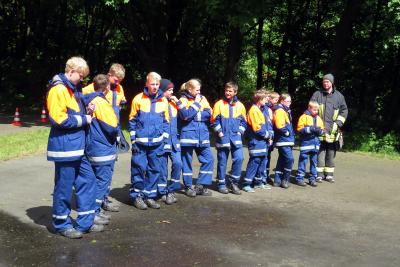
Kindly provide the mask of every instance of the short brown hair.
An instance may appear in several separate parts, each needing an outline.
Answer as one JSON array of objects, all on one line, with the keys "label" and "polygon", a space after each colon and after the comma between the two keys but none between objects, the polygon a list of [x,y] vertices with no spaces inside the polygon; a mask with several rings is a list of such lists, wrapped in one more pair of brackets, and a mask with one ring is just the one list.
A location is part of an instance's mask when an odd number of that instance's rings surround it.
[{"label": "short brown hair", "polygon": [[267,93],[266,90],[262,89],[260,89],[256,91],[255,92],[253,96],[253,101],[256,103],[266,97],[267,97]]},{"label": "short brown hair", "polygon": [[107,75],[101,74],[99,74],[94,77],[93,82],[94,90],[97,92],[102,92],[108,87],[110,83],[108,78]]},{"label": "short brown hair", "polygon": [[286,93],[284,93],[280,95],[280,99],[278,100],[281,101],[285,100],[290,97],[291,97],[290,94]]},{"label": "short brown hair", "polygon": [[280,96],[277,92],[273,91],[272,90],[269,94],[269,97],[272,98],[279,98]]},{"label": "short brown hair", "polygon": [[232,81],[230,81],[226,83],[224,87],[224,89],[231,88],[233,89],[236,94],[238,90],[238,85],[234,82]]}]

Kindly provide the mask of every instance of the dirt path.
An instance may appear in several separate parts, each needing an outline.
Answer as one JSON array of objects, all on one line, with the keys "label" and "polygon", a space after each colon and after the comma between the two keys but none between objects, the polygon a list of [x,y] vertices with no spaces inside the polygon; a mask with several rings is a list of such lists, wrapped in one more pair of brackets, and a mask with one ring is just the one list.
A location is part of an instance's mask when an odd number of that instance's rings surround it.
[{"label": "dirt path", "polygon": [[[237,196],[220,194],[214,190],[212,198],[198,197],[193,200],[178,194],[179,202],[172,206],[162,205],[161,210],[138,211],[129,204],[128,192],[130,176],[130,154],[123,154],[117,163],[111,195],[121,206],[121,212],[113,214],[112,222],[104,233],[87,235],[81,240],[72,241],[50,233],[47,229],[50,223],[54,165],[41,156],[30,157],[0,163],[0,179],[2,183],[0,190],[0,221],[2,225],[0,229],[0,264],[9,265],[71,266],[123,266],[135,264],[145,266],[186,266],[190,265],[211,266],[400,266],[400,236],[397,230],[400,220],[400,188],[399,161],[384,160],[350,153],[338,153],[336,179],[336,184],[322,183],[317,188],[292,186],[287,190],[277,188],[262,190]],[[274,152],[272,166],[277,161]]]}]

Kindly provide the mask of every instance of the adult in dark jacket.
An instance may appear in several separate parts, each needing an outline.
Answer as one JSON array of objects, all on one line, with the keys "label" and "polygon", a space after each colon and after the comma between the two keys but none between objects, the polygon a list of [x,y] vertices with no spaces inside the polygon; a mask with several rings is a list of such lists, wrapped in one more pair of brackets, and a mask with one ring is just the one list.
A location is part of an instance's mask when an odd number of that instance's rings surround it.
[{"label": "adult in dark jacket", "polygon": [[317,182],[320,182],[324,179],[329,182],[334,182],[334,172],[335,166],[334,159],[336,155],[336,149],[337,151],[336,142],[338,141],[340,128],[344,125],[348,115],[348,110],[344,96],[334,87],[334,76],[331,74],[327,74],[323,76],[322,89],[315,92],[311,98],[311,101],[316,101],[319,105],[319,115],[322,119],[325,127],[325,134],[321,136],[321,144],[318,156],[317,175]]}]

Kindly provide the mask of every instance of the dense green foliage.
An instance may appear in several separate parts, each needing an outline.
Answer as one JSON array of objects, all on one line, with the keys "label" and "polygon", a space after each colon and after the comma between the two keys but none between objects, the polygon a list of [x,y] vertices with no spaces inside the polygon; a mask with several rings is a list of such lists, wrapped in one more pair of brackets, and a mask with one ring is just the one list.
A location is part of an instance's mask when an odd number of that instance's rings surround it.
[{"label": "dense green foliage", "polygon": [[143,87],[143,79],[148,71],[153,70],[174,81],[178,88],[181,83],[193,77],[199,77],[203,82],[203,93],[213,101],[221,95],[224,81],[235,80],[240,84],[240,98],[249,104],[252,93],[257,86],[263,86],[280,92],[287,91],[294,96],[293,110],[295,120],[305,107],[313,91],[319,88],[322,76],[326,71],[335,74],[337,87],[345,96],[351,112],[345,130],[349,132],[360,132],[360,138],[375,132],[377,141],[383,136],[397,136],[400,132],[400,118],[397,114],[397,108],[400,101],[399,81],[400,73],[400,0],[358,0],[336,1],[314,0],[299,1],[255,0],[194,0],[190,1],[170,0],[87,0],[83,1],[71,0],[39,0],[25,1],[11,0],[0,3],[0,48],[1,94],[0,101],[2,109],[13,110],[17,104],[21,110],[41,107],[46,93],[46,83],[55,73],[62,72],[67,58],[79,54],[89,61],[92,76],[107,71],[111,62],[120,62],[128,69],[124,84],[129,99]]}]

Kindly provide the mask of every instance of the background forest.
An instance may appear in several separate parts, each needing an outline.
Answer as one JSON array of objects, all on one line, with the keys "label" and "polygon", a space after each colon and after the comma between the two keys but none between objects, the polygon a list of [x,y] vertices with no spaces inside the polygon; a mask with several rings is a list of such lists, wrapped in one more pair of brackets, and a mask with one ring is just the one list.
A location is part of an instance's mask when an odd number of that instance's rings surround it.
[{"label": "background forest", "polygon": [[129,100],[142,89],[147,71],[157,71],[164,77],[172,80],[178,89],[181,83],[193,77],[200,78],[203,83],[202,92],[212,102],[222,95],[224,82],[230,80],[238,81],[240,87],[239,97],[248,105],[254,90],[263,86],[281,93],[288,92],[293,96],[294,122],[305,108],[312,93],[321,86],[322,75],[327,72],[334,73],[337,88],[345,95],[350,112],[345,130],[349,133],[346,146],[372,151],[399,149],[400,119],[398,112],[400,101],[400,0],[347,0],[343,1],[311,0],[298,1],[292,0],[234,0],[194,0],[190,1],[178,0],[24,0],[14,1],[0,1],[0,57],[1,87],[0,108],[4,111],[13,111],[17,105],[23,111],[41,109],[45,97],[47,81],[56,73],[62,72],[67,58],[74,55],[81,55],[88,61],[91,69],[90,80],[95,74],[105,73],[114,61],[126,66],[127,74],[123,84]]}]

